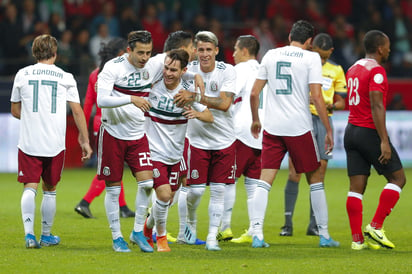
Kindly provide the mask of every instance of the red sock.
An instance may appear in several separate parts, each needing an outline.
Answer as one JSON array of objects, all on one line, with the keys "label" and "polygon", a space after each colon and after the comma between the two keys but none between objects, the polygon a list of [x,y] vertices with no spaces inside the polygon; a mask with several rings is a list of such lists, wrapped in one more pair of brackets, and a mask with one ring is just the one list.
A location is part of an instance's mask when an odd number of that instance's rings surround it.
[{"label": "red sock", "polygon": [[383,189],[382,193],[381,193],[378,206],[374,216],[371,223],[371,226],[377,229],[381,229],[384,221],[386,217],[390,214],[393,208],[399,199],[400,193],[397,191],[390,189]]},{"label": "red sock", "polygon": [[346,206],[347,212],[349,219],[350,226],[352,234],[352,238],[354,242],[359,242],[363,243],[364,239],[362,231],[363,206],[362,201],[362,200],[356,197],[348,196],[347,199]]},{"label": "red sock", "polygon": [[101,194],[105,188],[105,181],[103,180],[99,180],[96,175],[93,179],[89,189],[83,199],[90,203],[94,200],[93,199]]},{"label": "red sock", "polygon": [[125,199],[124,188],[123,181],[121,181],[121,190],[119,198],[119,205],[120,207],[125,206],[127,205]]}]

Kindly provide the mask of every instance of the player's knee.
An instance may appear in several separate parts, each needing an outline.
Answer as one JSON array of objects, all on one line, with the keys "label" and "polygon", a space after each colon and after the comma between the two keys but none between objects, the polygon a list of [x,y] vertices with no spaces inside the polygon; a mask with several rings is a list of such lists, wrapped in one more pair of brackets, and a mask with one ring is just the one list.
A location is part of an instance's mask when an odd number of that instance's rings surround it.
[{"label": "player's knee", "polygon": [[195,199],[198,199],[202,197],[205,191],[205,187],[190,187],[190,190],[188,194],[191,197]]},{"label": "player's knee", "polygon": [[146,181],[142,181],[138,182],[138,187],[142,189],[143,190],[148,191],[152,189],[153,187],[153,180],[144,180]]}]

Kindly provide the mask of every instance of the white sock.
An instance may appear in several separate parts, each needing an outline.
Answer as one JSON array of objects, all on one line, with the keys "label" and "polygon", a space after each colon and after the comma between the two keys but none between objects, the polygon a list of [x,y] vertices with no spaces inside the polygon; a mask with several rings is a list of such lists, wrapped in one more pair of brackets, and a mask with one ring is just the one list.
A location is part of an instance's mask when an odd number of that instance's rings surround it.
[{"label": "white sock", "polygon": [[319,234],[329,240],[330,236],[328,230],[328,211],[323,182],[318,183],[312,184],[310,186],[310,195],[312,207],[315,217],[319,232]]},{"label": "white sock", "polygon": [[41,205],[42,223],[42,235],[49,236],[50,236],[51,230],[53,224],[56,211],[56,191],[44,191],[43,193],[43,197]]},{"label": "white sock", "polygon": [[197,220],[197,216],[196,211],[198,206],[205,191],[206,185],[207,184],[201,184],[199,185],[191,185],[188,192],[187,197],[187,211],[188,213],[187,218],[187,222],[195,232],[196,230]]},{"label": "white sock", "polygon": [[236,197],[236,184],[227,184],[225,185],[224,198],[224,209],[222,217],[221,231],[223,231],[226,229],[231,227],[231,219],[234,205]]},{"label": "white sock", "polygon": [[155,220],[153,212],[153,210],[157,197],[156,191],[152,191],[150,196],[149,199],[150,201],[151,199],[151,213],[148,218],[146,223],[147,227],[152,229],[152,233],[155,234],[156,232],[156,227]]},{"label": "white sock", "polygon": [[210,200],[208,208],[209,220],[209,229],[207,239],[208,241],[212,240],[215,241],[218,232],[218,228],[221,222],[222,214],[223,216],[224,207],[225,191],[226,185],[222,183],[214,183],[210,182]]},{"label": "white sock", "polygon": [[187,220],[187,199],[188,187],[181,186],[180,191],[178,199],[178,205],[179,225],[179,231],[178,238],[182,240],[184,239],[184,231]]},{"label": "white sock", "polygon": [[145,222],[147,216],[147,212],[149,201],[149,197],[151,193],[153,186],[153,181],[154,180],[151,179],[143,181],[136,183],[138,184],[138,188],[136,196],[135,207],[135,214],[134,231],[136,232],[143,231],[144,222]]},{"label": "white sock", "polygon": [[34,229],[35,209],[36,205],[35,203],[35,199],[37,192],[35,189],[31,188],[24,188],[23,191],[21,199],[21,206],[22,220],[23,222],[25,235],[30,234],[34,235]]},{"label": "white sock", "polygon": [[182,187],[179,187],[178,190],[177,189],[173,195],[173,199],[171,203],[170,202],[169,207],[171,207],[178,202],[179,196],[180,196],[180,192]]},{"label": "white sock", "polygon": [[152,212],[155,220],[156,226],[157,235],[158,237],[167,235],[166,234],[166,224],[168,212],[169,204],[170,201],[165,202],[157,199],[152,208]]},{"label": "white sock", "polygon": [[262,180],[258,180],[258,184],[255,191],[252,204],[252,215],[253,235],[258,237],[259,240],[263,240],[263,227],[264,219],[268,201],[268,194],[271,188],[271,185]]},{"label": "white sock", "polygon": [[247,196],[247,206],[248,210],[249,222],[248,234],[251,235],[252,235],[252,218],[253,214],[252,209],[252,205],[254,193],[257,186],[259,180],[258,179],[254,179],[249,177],[245,177],[244,180],[245,187]]},{"label": "white sock", "polygon": [[107,187],[106,185],[106,193],[104,203],[107,217],[112,234],[112,239],[114,240],[122,236],[120,225],[119,214],[119,199],[121,188],[121,186],[117,186]]}]

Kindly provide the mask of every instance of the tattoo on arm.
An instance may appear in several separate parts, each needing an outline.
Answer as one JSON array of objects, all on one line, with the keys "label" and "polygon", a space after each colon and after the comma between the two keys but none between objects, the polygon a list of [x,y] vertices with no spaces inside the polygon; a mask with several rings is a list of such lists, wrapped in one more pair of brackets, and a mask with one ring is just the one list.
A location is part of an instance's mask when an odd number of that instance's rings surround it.
[{"label": "tattoo on arm", "polygon": [[232,102],[233,102],[234,94],[231,92],[222,92],[223,95],[224,93],[223,99],[222,96],[217,97],[213,97],[203,96],[202,100],[202,104],[203,103],[210,108],[219,109],[226,108],[221,104],[225,104],[226,105],[228,103],[227,100],[230,100],[229,107]]}]

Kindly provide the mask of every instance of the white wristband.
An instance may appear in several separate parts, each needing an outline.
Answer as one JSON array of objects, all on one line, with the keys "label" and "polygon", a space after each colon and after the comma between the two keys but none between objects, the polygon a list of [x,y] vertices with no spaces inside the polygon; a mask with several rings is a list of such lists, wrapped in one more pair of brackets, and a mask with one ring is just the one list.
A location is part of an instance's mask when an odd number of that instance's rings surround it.
[{"label": "white wristband", "polygon": [[202,97],[201,94],[196,94],[195,97],[195,102],[201,103],[200,102]]}]

